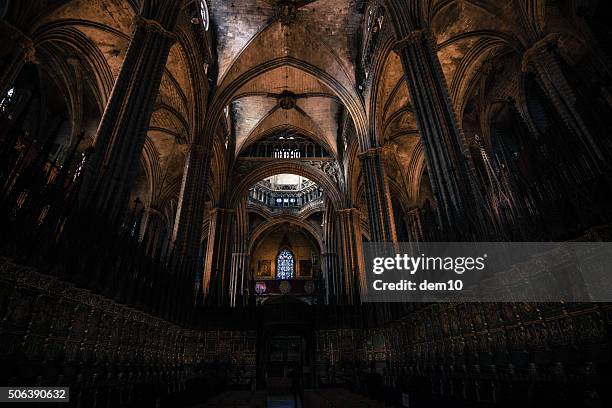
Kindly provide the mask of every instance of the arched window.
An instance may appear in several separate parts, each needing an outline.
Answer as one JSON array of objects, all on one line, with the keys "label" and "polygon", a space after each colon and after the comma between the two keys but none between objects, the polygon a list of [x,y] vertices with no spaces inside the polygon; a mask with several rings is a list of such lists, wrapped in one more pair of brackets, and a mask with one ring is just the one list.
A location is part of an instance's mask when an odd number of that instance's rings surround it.
[{"label": "arched window", "polygon": [[0,98],[0,113],[3,114],[8,111],[14,100],[14,96],[15,92],[14,88],[12,88],[8,90],[7,94]]},{"label": "arched window", "polygon": [[206,32],[209,28],[209,15],[208,8],[207,4],[205,0],[200,0],[199,5],[201,18],[203,27]]},{"label": "arched window", "polygon": [[294,278],[295,274],[295,259],[293,254],[290,250],[285,248],[280,251],[277,257],[276,262],[276,279],[290,279]]}]

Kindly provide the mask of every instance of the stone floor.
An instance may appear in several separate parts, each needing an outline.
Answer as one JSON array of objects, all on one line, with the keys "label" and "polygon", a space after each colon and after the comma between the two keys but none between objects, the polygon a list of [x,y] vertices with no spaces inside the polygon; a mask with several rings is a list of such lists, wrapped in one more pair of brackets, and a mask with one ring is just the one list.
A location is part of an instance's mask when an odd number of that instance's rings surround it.
[{"label": "stone floor", "polygon": [[267,408],[301,408],[300,404],[296,407],[293,395],[269,395],[267,399]]}]

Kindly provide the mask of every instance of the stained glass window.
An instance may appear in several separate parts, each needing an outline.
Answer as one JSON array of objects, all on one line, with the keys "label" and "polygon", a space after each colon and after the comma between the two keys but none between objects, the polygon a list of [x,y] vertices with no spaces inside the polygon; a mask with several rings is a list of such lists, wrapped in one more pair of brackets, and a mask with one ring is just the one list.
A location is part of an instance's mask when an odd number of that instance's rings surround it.
[{"label": "stained glass window", "polygon": [[0,98],[0,113],[4,113],[7,112],[14,99],[14,92],[15,92],[14,88],[10,88],[4,97]]},{"label": "stained glass window", "polygon": [[207,5],[205,0],[200,0],[199,5],[200,3],[200,10],[201,18],[204,30],[207,31],[209,27],[209,14]]},{"label": "stained glass window", "polygon": [[288,249],[284,249],[279,252],[276,261],[276,279],[292,279],[295,274],[295,259],[293,253]]}]

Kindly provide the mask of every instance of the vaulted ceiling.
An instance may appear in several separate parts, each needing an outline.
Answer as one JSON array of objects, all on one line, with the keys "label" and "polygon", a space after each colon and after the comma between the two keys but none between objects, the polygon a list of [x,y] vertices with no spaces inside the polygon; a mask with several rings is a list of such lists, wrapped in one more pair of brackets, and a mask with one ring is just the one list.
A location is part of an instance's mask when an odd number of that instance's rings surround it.
[{"label": "vaulted ceiling", "polygon": [[[285,2],[273,0],[258,0],[250,2],[230,2],[219,0],[211,0],[209,4],[213,24],[217,37],[224,39],[217,44],[219,75],[219,89],[236,87],[231,94],[233,119],[235,124],[236,151],[272,130],[285,128],[298,129],[332,148],[332,153],[336,153],[336,141],[340,114],[343,104],[338,94],[338,87],[357,98],[355,62],[356,64],[364,1],[346,0],[328,0]],[[270,66],[259,70],[258,75],[252,75],[252,71],[266,65]],[[323,81],[321,77],[329,77],[329,81]],[[299,61],[297,65],[288,60]]]},{"label": "vaulted ceiling", "polygon": [[[233,146],[236,155],[258,139],[287,130],[304,135],[322,144],[333,155],[338,155],[340,146],[349,148],[352,162],[345,167],[347,183],[360,184],[359,160],[355,159],[358,148],[348,143],[339,144],[345,117],[352,117],[357,135],[374,136],[375,142],[385,149],[391,186],[405,196],[408,207],[422,199],[422,179],[426,168],[414,111],[404,79],[402,63],[393,48],[394,41],[392,20],[386,15],[377,48],[379,69],[365,83],[360,72],[368,12],[374,1],[356,0],[207,0],[210,17],[210,31],[198,30],[199,0],[185,0],[177,30],[178,40],[171,49],[153,114],[143,157],[150,199],[160,206],[179,194],[186,147],[206,127],[222,125],[205,135],[215,139],[212,190],[223,190],[223,181],[230,179],[225,172],[225,146]],[[487,88],[483,93],[499,99],[512,93],[504,84],[518,82],[505,79],[519,76],[522,55],[542,34],[565,26],[557,7],[540,0],[422,0],[425,23],[431,30],[452,101],[462,126],[467,106],[475,106],[476,90]],[[93,135],[124,59],[131,35],[132,22],[142,0],[25,0],[17,4],[35,11],[10,18],[15,24],[27,27],[36,43],[38,65],[55,84],[73,111],[80,103],[75,84],[84,77],[85,103],[98,109],[82,116],[82,126]],[[486,134],[486,115],[480,115],[482,123],[473,123],[474,130]],[[200,62],[214,69],[205,75],[193,74]],[[483,70],[484,64],[493,61],[502,68]],[[228,134],[235,138],[235,144],[226,144]],[[351,192],[353,203],[359,200],[357,192]],[[193,108],[199,104],[206,105],[199,110]]]}]

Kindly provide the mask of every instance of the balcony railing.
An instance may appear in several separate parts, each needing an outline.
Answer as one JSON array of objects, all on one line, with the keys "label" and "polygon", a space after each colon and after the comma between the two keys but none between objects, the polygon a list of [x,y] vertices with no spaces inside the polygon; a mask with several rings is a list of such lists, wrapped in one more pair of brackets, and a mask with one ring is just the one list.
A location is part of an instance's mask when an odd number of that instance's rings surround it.
[{"label": "balcony railing", "polygon": [[299,191],[275,190],[262,185],[258,184],[249,190],[249,199],[253,201],[261,203],[271,208],[278,207],[290,207],[299,208],[313,201],[317,200],[323,196],[323,190],[315,184],[313,184]]},{"label": "balcony railing", "polygon": [[319,279],[301,279],[256,279],[253,284],[254,295],[257,297],[278,296],[287,296],[285,295],[302,296],[317,297],[322,295],[324,291],[323,282]]}]

